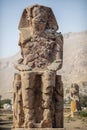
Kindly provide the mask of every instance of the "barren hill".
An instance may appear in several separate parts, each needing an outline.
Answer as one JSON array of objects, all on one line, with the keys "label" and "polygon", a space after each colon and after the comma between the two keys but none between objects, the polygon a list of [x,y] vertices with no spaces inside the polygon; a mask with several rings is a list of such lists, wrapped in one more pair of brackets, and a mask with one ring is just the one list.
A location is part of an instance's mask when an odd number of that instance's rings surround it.
[{"label": "barren hill", "polygon": [[1,59],[0,62],[0,96],[1,94],[3,98],[7,98],[12,97],[12,92],[13,82],[14,74],[16,71],[13,66],[13,63],[17,60],[19,59],[20,55],[18,52],[16,55],[5,59]]},{"label": "barren hill", "polygon": [[[60,75],[60,72],[63,76],[64,87],[69,87],[69,85],[73,82],[79,83],[83,83],[87,85],[87,31],[84,32],[76,33],[72,33],[64,34],[64,61],[63,68],[58,72]],[[0,95],[4,96],[2,97],[4,98],[11,97],[12,95],[11,91],[12,91],[13,76],[16,70],[14,68],[12,64],[18,59],[19,59],[20,55],[19,53],[16,55],[5,59],[1,59],[0,62]]]},{"label": "barren hill", "polygon": [[72,82],[76,82],[78,83],[83,81],[86,82],[87,80],[87,31],[80,33],[73,33],[65,34],[64,37],[64,62],[62,70],[63,78],[64,82],[70,83]]}]

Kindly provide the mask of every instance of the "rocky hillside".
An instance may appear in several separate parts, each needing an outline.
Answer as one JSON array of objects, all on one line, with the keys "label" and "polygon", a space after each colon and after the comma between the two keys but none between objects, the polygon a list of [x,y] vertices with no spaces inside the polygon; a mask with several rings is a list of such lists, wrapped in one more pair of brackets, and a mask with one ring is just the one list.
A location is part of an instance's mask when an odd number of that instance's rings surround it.
[{"label": "rocky hillside", "polygon": [[18,59],[19,59],[20,55],[19,53],[17,54],[16,55],[5,59],[1,59],[0,62],[0,96],[1,94],[3,98],[7,98],[12,97],[12,90],[13,82],[14,74],[16,71],[13,66],[14,62]]},{"label": "rocky hillside", "polygon": [[69,33],[64,35],[64,62],[62,70],[63,74],[63,78],[64,82],[74,82],[87,81],[87,31],[80,33]]},{"label": "rocky hillside", "polygon": [[[60,75],[60,72],[63,76],[64,87],[69,87],[72,82],[75,82],[81,84],[79,83],[83,83],[86,84],[85,87],[87,84],[87,31],[83,32],[77,33],[72,33],[64,34],[64,61],[63,68],[58,72]],[[11,94],[12,88],[13,76],[15,71],[16,71],[13,67],[13,62],[15,62],[18,58],[19,60],[20,55],[19,53],[17,54],[16,55],[6,59],[1,59],[0,62],[0,94],[4,97],[11,97],[12,93]]]}]

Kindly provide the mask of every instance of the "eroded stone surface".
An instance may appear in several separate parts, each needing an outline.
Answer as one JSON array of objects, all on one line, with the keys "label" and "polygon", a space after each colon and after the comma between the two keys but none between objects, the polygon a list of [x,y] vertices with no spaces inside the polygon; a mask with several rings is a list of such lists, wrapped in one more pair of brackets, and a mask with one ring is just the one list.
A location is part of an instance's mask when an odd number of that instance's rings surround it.
[{"label": "eroded stone surface", "polygon": [[21,78],[20,74],[16,73],[14,76],[13,89],[14,93],[13,97],[14,95],[13,99],[14,97],[14,102],[13,106],[14,108],[13,113],[13,117],[14,127],[22,127],[22,125],[24,121],[23,105],[22,96],[21,83]]},{"label": "eroded stone surface", "polygon": [[[38,128],[40,129],[36,128],[33,128],[33,130],[67,130],[64,128],[54,128],[56,129],[52,128]],[[14,128],[16,129],[11,129],[14,130],[32,130],[32,128]]]},{"label": "eroded stone surface", "polygon": [[46,7],[38,5],[34,5],[34,6],[26,8],[23,12],[19,25],[20,35],[19,44],[21,48],[22,60],[20,60],[21,64],[27,65],[33,69],[51,69],[56,71],[57,70],[61,68],[62,66],[63,47],[63,37],[61,33],[56,32],[58,28],[58,26],[54,15],[51,9],[51,8]]},{"label": "eroded stone surface", "polygon": [[61,78],[61,76],[57,75],[56,76],[56,71],[60,69],[61,69],[63,60],[63,38],[61,33],[56,32],[58,28],[58,26],[54,15],[51,9],[51,8],[39,5],[35,5],[24,9],[19,25],[20,34],[19,45],[21,49],[21,52],[22,58],[18,60],[18,63],[14,65],[17,70],[19,70],[19,74],[16,74],[14,80],[14,128],[62,128],[63,126],[63,86]]}]

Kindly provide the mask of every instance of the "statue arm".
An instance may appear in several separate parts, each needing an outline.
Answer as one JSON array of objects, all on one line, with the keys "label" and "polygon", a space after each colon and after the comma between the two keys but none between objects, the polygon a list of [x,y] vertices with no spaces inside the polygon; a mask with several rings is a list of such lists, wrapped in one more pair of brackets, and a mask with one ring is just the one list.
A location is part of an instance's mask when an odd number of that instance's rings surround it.
[{"label": "statue arm", "polygon": [[56,71],[62,68],[62,62],[60,58],[59,60],[55,60],[52,64],[47,67],[49,71],[50,70]]},{"label": "statue arm", "polygon": [[63,62],[63,36],[60,34],[59,33],[56,39],[56,50],[57,54],[56,52],[56,57],[54,61],[51,65],[47,67],[49,70],[53,70],[56,71],[62,68]]}]

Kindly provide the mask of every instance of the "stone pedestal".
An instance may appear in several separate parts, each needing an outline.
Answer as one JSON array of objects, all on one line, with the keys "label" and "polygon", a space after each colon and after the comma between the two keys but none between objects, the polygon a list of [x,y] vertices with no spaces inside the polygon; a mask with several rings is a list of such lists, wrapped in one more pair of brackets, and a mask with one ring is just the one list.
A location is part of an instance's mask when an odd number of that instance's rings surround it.
[{"label": "stone pedestal", "polygon": [[33,130],[31,129],[36,130],[66,130],[66,128],[13,128],[10,130]]}]

